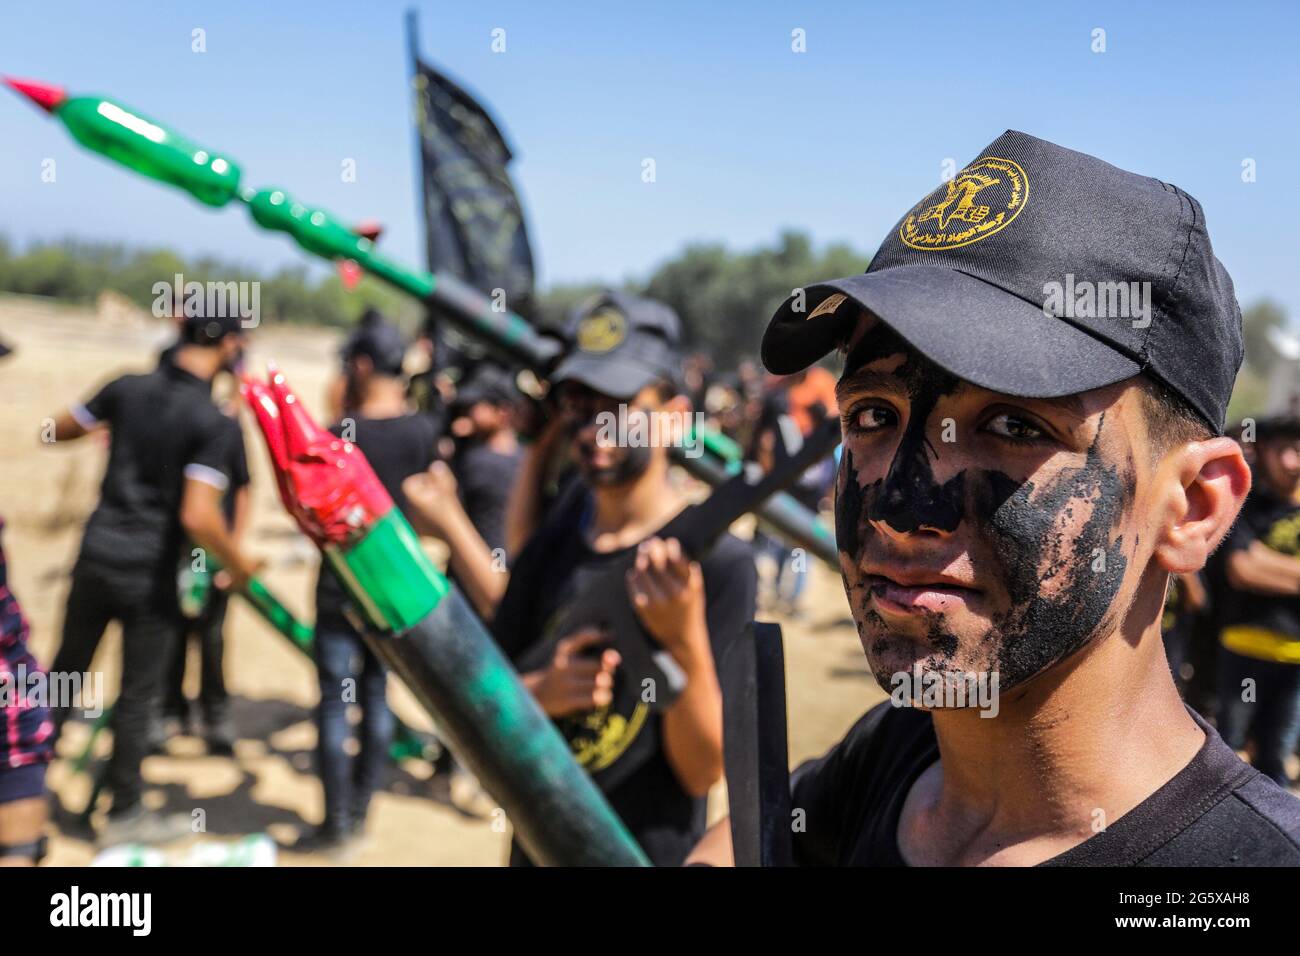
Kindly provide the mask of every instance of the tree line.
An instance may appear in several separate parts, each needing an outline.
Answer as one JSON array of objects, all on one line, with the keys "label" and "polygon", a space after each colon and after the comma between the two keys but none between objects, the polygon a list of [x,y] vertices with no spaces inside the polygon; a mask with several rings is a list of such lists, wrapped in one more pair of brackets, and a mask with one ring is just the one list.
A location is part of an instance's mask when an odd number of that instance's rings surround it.
[{"label": "tree line", "polygon": [[[206,256],[187,259],[169,250],[72,239],[33,243],[20,251],[0,235],[0,291],[45,296],[69,302],[92,303],[101,292],[112,289],[148,311],[152,305],[154,284],[182,273],[187,281],[259,281],[263,321],[347,327],[368,307],[378,308],[410,331],[418,327],[423,312],[419,303],[367,276],[349,293],[336,274],[294,265],[267,274],[249,266]],[[812,280],[850,275],[865,270],[869,256],[843,243],[817,248],[806,233],[786,230],[771,243],[746,251],[734,251],[719,243],[690,243],[655,267],[646,278],[622,282],[625,291],[658,299],[672,306],[681,317],[686,347],[710,353],[718,368],[733,368],[741,359],[754,357],[764,326],[776,307],[796,288]],[[1244,311],[1247,356],[1230,411],[1233,416],[1258,413],[1267,398],[1267,379],[1278,358],[1268,332],[1287,329],[1287,315],[1278,305],[1263,299]],[[536,322],[560,325],[578,303],[604,286],[597,282],[554,285],[538,293]]]}]

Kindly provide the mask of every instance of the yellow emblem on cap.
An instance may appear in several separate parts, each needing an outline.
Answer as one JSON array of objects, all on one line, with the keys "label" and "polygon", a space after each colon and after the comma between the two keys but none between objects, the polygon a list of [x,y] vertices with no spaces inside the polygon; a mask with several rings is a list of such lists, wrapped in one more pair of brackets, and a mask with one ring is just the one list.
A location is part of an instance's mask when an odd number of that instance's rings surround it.
[{"label": "yellow emblem on cap", "polygon": [[904,220],[899,230],[900,239],[911,248],[922,250],[946,250],[968,245],[992,235],[1011,223],[1026,205],[1029,197],[1029,184],[1024,169],[1012,161],[995,157],[984,157],[964,168],[954,177],[917,204]]},{"label": "yellow emblem on cap", "polygon": [[610,351],[623,342],[627,333],[627,324],[624,315],[619,311],[611,307],[603,307],[584,317],[579,323],[576,334],[576,343],[582,351],[594,353],[604,353]]}]

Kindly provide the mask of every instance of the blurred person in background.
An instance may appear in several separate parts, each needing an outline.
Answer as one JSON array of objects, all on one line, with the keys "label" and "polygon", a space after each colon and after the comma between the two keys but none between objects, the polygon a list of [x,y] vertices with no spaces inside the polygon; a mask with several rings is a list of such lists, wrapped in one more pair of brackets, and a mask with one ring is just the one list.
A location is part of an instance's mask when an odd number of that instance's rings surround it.
[{"label": "blurred person in background", "polygon": [[454,384],[440,365],[441,356],[438,349],[436,322],[431,316],[423,324],[415,343],[415,351],[420,358],[421,367],[416,368],[409,377],[407,389],[408,399],[414,410],[429,417],[433,421],[436,432],[441,435],[446,431],[448,415],[447,403],[454,394]]},{"label": "blurred person in background", "polygon": [[684,394],[691,400],[694,409],[705,409],[705,400],[708,389],[713,380],[714,366],[712,357],[707,352],[692,352],[683,359],[681,375]]},{"label": "blurred person in background", "polygon": [[1219,696],[1219,730],[1226,742],[1239,751],[1253,740],[1252,764],[1283,787],[1291,782],[1286,765],[1300,738],[1300,419],[1287,416],[1258,421],[1253,471],[1254,485],[1225,548],[1225,573],[1230,588],[1220,622]]},{"label": "blurred person in background", "polygon": [[[318,711],[318,769],[324,790],[325,818],[313,832],[303,835],[292,849],[319,852],[345,859],[358,850],[373,793],[384,784],[394,723],[386,698],[387,671],[348,618],[346,592],[327,563],[321,563],[316,590],[316,659],[320,696]],[[437,431],[429,417],[409,411],[403,367],[405,341],[398,329],[374,311],[344,342],[341,352],[345,415],[329,431],[358,447],[399,509],[409,512],[401,481],[410,475],[424,471],[436,457]],[[352,731],[346,718],[349,702],[360,707],[359,751],[354,759],[346,749]]]},{"label": "blurred person in background", "polygon": [[[52,742],[54,731],[47,707],[29,693],[34,679],[40,680],[43,671],[27,647],[30,630],[17,599],[9,589],[6,558],[0,545],[0,688],[4,693],[0,706],[0,867],[35,865],[45,856],[47,841],[44,831],[47,816],[45,786],[46,768],[53,755]],[[5,525],[0,517],[0,533]]]},{"label": "blurred person in background", "polygon": [[[460,541],[454,533],[450,537],[460,548],[488,548],[494,567],[500,569],[503,594],[507,557],[506,516],[508,500],[519,469],[521,450],[514,426],[517,391],[509,372],[486,360],[477,365],[457,389],[449,410],[450,424],[447,432],[454,445],[450,465],[438,461],[431,466],[430,476],[445,501],[458,500],[468,524],[482,541]],[[495,805],[472,775],[447,748],[435,769],[450,776],[450,799],[455,807],[475,816],[486,816]],[[474,594],[474,583],[461,581],[454,570],[460,561],[454,561],[449,575],[469,594]]]},{"label": "blurred person in background", "polygon": [[519,467],[521,452],[514,425],[517,391],[508,372],[493,363],[485,362],[477,366],[458,389],[452,407],[452,417],[449,432],[455,444],[450,468],[456,483],[456,491],[471,522],[491,551],[504,559],[507,552],[505,526],[507,501]]},{"label": "blurred person in background", "polygon": [[1171,575],[1169,588],[1166,598],[1161,625],[1167,660],[1179,691],[1185,697],[1193,666],[1189,661],[1196,619],[1208,610],[1208,594],[1199,574]]},{"label": "blurred person in background", "polygon": [[[53,755],[52,743],[54,731],[47,706],[27,693],[33,679],[44,673],[28,647],[30,629],[19,602],[9,587],[5,551],[0,543],[0,687],[5,693],[0,705],[0,866],[25,866],[38,864],[45,854],[47,841],[44,831],[47,815],[45,788],[46,768]],[[14,350],[0,342],[0,358],[7,358]],[[0,536],[5,526],[0,516]]]},{"label": "blurred person in background", "polygon": [[[766,473],[800,450],[803,443],[826,418],[838,415],[834,378],[823,368],[815,367],[798,374],[777,380],[768,392],[754,435],[752,457]],[[807,583],[810,564],[805,551],[760,531],[760,549],[773,561],[774,569],[765,587],[765,605],[775,611],[797,618],[801,617],[800,599]],[[804,472],[787,492],[815,513],[821,508],[834,479],[835,461],[830,455]]]},{"label": "blurred person in background", "polygon": [[[112,440],[100,500],[86,526],[67,599],[61,643],[51,669],[60,673],[86,673],[109,621],[118,620],[122,626],[122,679],[113,719],[114,745],[107,778],[114,798],[101,839],[105,844],[166,842],[191,832],[187,815],[166,816],[144,808],[140,764],[150,749],[169,653],[180,626],[175,561],[186,537],[226,569],[234,588],[244,587],[257,568],[232,538],[221,504],[232,483],[230,421],[211,400],[212,380],[220,373],[238,370],[247,340],[239,316],[197,308],[180,325],[180,344],[149,374],[123,376],[110,382],[83,404],[75,405],[54,420],[55,441],[67,441],[107,428]],[[71,702],[63,701],[54,710],[56,733],[72,712]]]},{"label": "blurred person in background", "polygon": [[[675,349],[679,320],[661,303],[608,292],[586,303],[577,316],[574,346],[550,376],[556,411],[547,442],[528,446],[525,468],[540,476],[550,467],[534,460],[544,455],[573,454],[581,478],[566,487],[512,563],[503,595],[480,611],[492,621],[493,636],[521,670],[524,683],[555,723],[653,863],[677,866],[705,827],[705,795],[722,774],[721,694],[714,661],[729,643],[740,638],[754,611],[755,572],[750,547],[726,534],[699,563],[686,558],[675,539],[663,540],[658,534],[688,503],[670,480],[666,445],[601,440],[600,415],[689,413],[689,402],[675,381],[680,367]],[[641,623],[687,674],[684,692],[668,707],[657,711],[617,682],[621,658],[607,631],[593,628],[554,634],[556,625],[584,587],[613,560],[635,558],[626,580],[629,598]],[[472,529],[430,475],[410,479],[406,489],[422,521],[415,526],[449,540],[457,578],[484,595],[508,577],[493,571],[484,546],[468,547]],[[512,846],[511,865],[528,864],[518,844]],[[619,772],[613,783],[599,773],[615,766]]]}]

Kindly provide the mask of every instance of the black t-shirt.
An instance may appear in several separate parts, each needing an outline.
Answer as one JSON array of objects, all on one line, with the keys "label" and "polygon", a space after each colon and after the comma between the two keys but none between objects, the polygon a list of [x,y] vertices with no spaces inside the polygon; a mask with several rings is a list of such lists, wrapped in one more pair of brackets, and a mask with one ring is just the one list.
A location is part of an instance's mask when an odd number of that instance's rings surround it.
[{"label": "black t-shirt", "polygon": [[[409,503],[401,487],[405,478],[426,470],[435,458],[437,435],[435,423],[420,413],[384,419],[354,418],[355,428],[350,438],[366,457],[377,477],[402,513],[409,516]],[[323,562],[318,577],[316,596],[318,630],[322,625],[337,629],[351,629],[343,610],[347,601],[345,591],[328,565]],[[343,436],[343,425],[339,422],[329,430],[337,436]]]},{"label": "black t-shirt", "polygon": [[178,516],[185,478],[198,478],[224,490],[231,486],[231,419],[221,413],[211,400],[211,384],[167,362],[148,374],[123,376],[105,385],[93,398],[72,411],[83,427],[105,422],[111,429],[110,455],[102,484],[100,501],[86,526],[81,548],[81,558],[171,578],[183,535]]},{"label": "black t-shirt", "polygon": [[228,423],[226,441],[227,473],[230,477],[230,485],[222,503],[223,513],[229,527],[233,530],[235,516],[236,494],[239,490],[249,485],[251,481],[242,430],[237,418],[225,416]]},{"label": "black t-shirt", "polygon": [[[556,722],[580,762],[589,770],[628,829],[655,865],[679,866],[705,829],[706,799],[691,796],[681,786],[663,753],[661,713],[641,703],[625,715],[608,708]],[[548,642],[557,615],[591,576],[599,575],[604,566],[633,552],[634,548],[598,554],[588,546],[585,533],[591,517],[590,494],[564,494],[544,524],[524,548],[512,568],[511,579],[493,622],[493,634],[506,652],[516,662],[539,642]],[[728,534],[723,536],[701,562],[706,595],[706,618],[715,661],[753,618],[757,577],[750,546]],[[635,766],[622,768],[621,780],[608,787],[601,772],[620,759],[634,762]],[[528,862],[517,846],[512,849],[511,864]]]},{"label": "black t-shirt", "polygon": [[[1300,505],[1272,494],[1261,487],[1250,492],[1224,551],[1245,550],[1257,540],[1283,554],[1294,557],[1300,554]],[[1300,597],[1245,592],[1229,587],[1223,596],[1225,600],[1219,620],[1219,626],[1250,625],[1300,640]]]},{"label": "black t-shirt", "polygon": [[479,441],[461,446],[453,460],[452,467],[458,486],[458,495],[471,522],[491,550],[505,549],[505,516],[507,502],[520,461],[520,452],[502,454]]},{"label": "black t-shirt", "polygon": [[[1082,843],[1041,864],[1047,866],[1225,866],[1300,865],[1300,801],[1242,762],[1210,726],[1188,709],[1206,735],[1206,742],[1185,768],[1143,802]],[[897,845],[897,829],[906,796],[920,774],[940,757],[930,714],[911,708],[899,708],[886,701],[866,713],[840,742],[822,757],[802,764],[792,777],[792,805],[805,812],[805,829],[794,836],[795,861],[800,865],[906,866]]]}]

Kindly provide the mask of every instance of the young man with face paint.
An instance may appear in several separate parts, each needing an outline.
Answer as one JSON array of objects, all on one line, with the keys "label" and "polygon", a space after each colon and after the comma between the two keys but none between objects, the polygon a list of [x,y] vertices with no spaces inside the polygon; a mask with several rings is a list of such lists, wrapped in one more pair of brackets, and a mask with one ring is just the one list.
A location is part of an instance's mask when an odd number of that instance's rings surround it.
[{"label": "young man with face paint", "polygon": [[[846,591],[870,667],[894,699],[870,710],[826,756],[799,767],[792,780],[793,807],[803,810],[805,827],[792,835],[796,862],[827,865],[1300,865],[1300,802],[1244,763],[1180,699],[1165,659],[1159,626],[1169,575],[1197,571],[1228,533],[1251,483],[1240,447],[1222,434],[1225,410],[1243,354],[1240,314],[1227,273],[1212,253],[1200,205],[1179,189],[1012,130],[911,210],[885,240],[866,274],[810,286],[782,305],[763,339],[763,360],[773,372],[790,373],[839,348],[846,358],[837,391],[845,438],[836,499],[837,533]],[[1151,282],[1150,319],[1120,308],[1052,305],[1051,287],[1115,289],[1133,281]],[[695,863],[729,862],[729,832],[724,823],[710,832],[691,857]],[[993,707],[982,697],[932,696],[925,691],[973,684],[998,696]]]},{"label": "young man with face paint", "polygon": [[[755,611],[756,573],[749,546],[727,534],[698,563],[687,558],[674,538],[660,533],[689,503],[670,480],[668,444],[686,424],[691,405],[678,385],[677,316],[660,303],[607,292],[583,307],[575,325],[574,346],[549,377],[580,479],[563,493],[513,562],[492,623],[493,634],[521,671],[524,681],[654,864],[677,866],[704,831],[706,794],[722,774],[722,699],[714,661],[739,637]],[[620,582],[642,626],[672,657],[686,678],[681,695],[662,708],[650,706],[639,676],[630,672],[606,629],[559,630],[578,595],[614,563],[635,555],[635,565]],[[504,575],[493,572],[462,510],[432,477],[407,482],[408,496],[422,517],[420,527],[449,540],[456,576],[470,594],[489,594]],[[661,422],[659,443],[633,440],[633,417]],[[602,434],[605,423],[627,421],[628,435]],[[528,862],[517,845],[511,851],[512,866]]]}]

